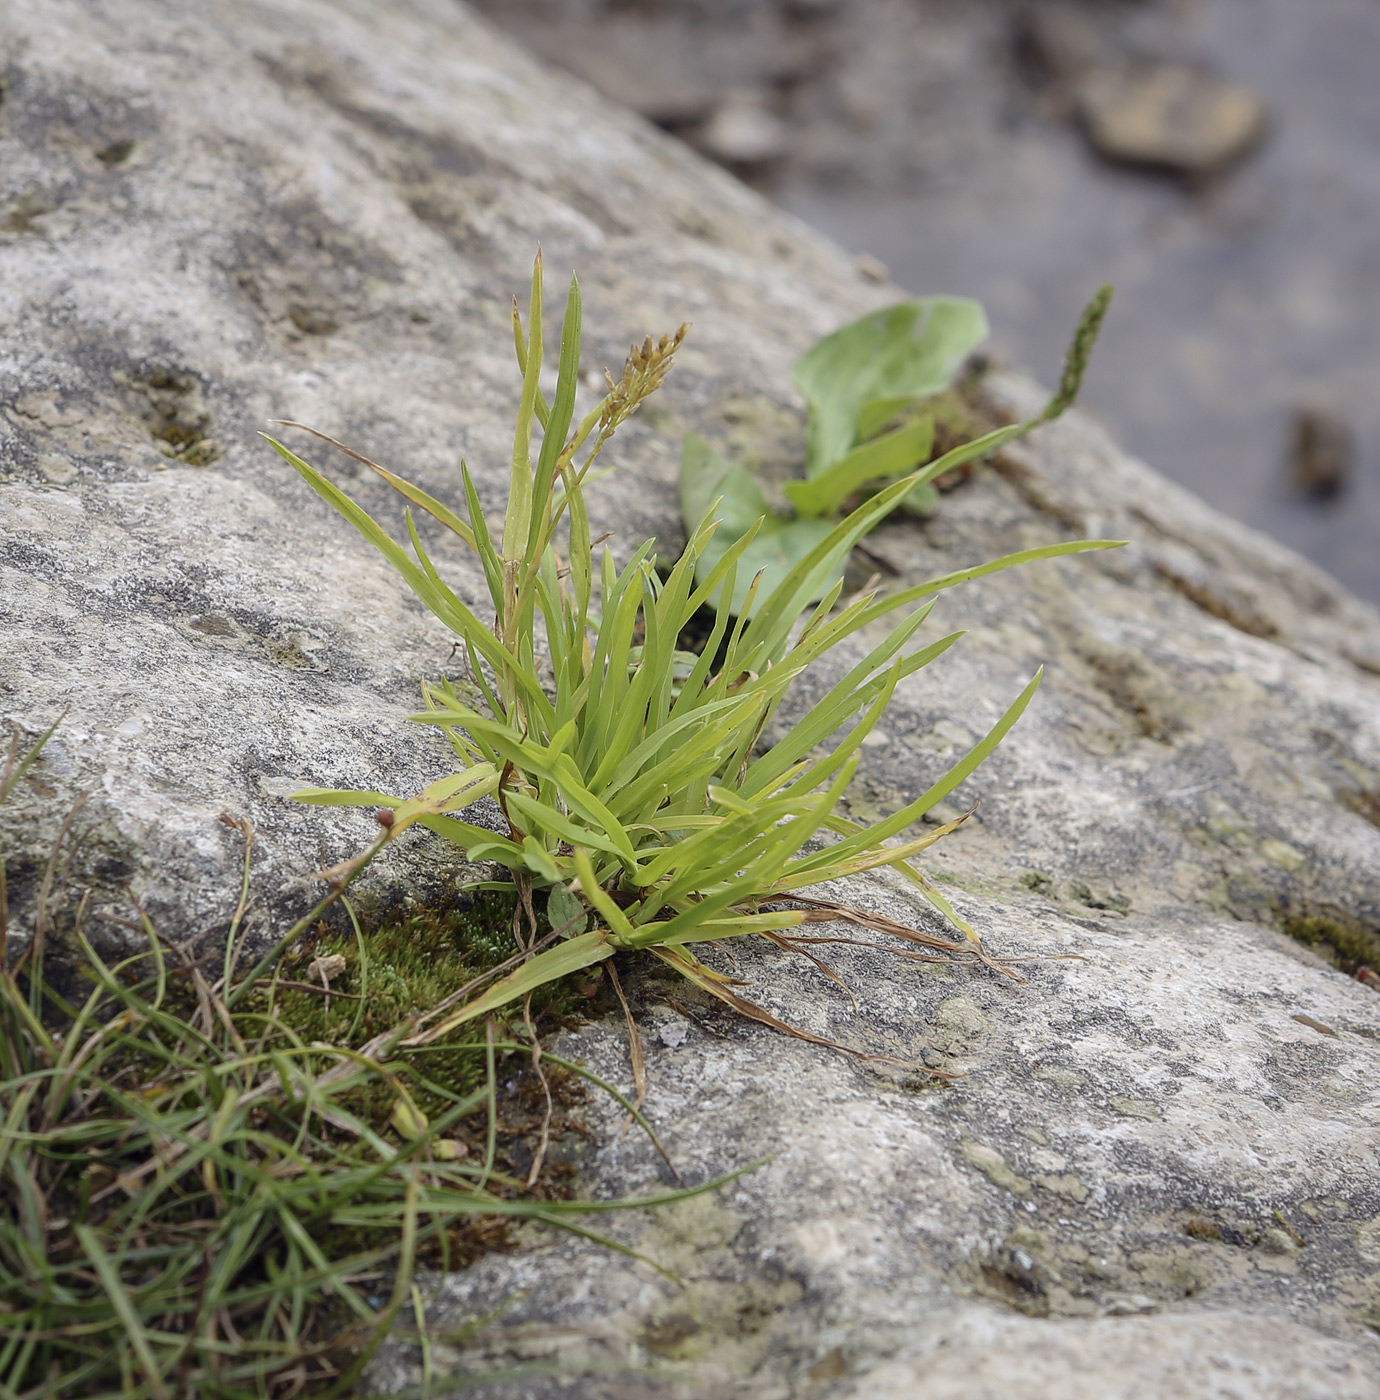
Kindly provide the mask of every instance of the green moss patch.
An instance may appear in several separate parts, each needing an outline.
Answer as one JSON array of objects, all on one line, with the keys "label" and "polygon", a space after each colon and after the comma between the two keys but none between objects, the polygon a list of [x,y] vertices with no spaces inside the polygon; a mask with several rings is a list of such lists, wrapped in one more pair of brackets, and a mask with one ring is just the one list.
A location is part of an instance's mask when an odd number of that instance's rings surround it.
[{"label": "green moss patch", "polygon": [[1298,941],[1312,948],[1340,971],[1354,976],[1361,968],[1380,969],[1380,929],[1368,922],[1335,908],[1312,906],[1300,906],[1277,911],[1277,922],[1282,931]]}]

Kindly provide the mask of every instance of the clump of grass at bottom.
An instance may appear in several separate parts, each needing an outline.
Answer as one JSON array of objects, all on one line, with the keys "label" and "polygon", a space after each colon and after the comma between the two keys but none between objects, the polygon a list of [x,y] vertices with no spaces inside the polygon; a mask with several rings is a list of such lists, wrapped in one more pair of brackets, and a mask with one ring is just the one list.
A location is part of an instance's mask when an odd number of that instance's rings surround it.
[{"label": "clump of grass at bottom", "polygon": [[[537,1025],[568,1016],[578,994],[557,983],[524,1002],[516,1033],[493,1019],[409,1053],[398,1044],[439,990],[479,986],[523,957],[521,939],[551,936],[513,921],[513,901],[486,897],[447,919],[431,917],[364,936],[351,910],[348,933],[323,926],[322,916],[388,838],[386,829],[368,853],[329,873],[329,894],[256,962],[240,957],[249,870],[221,960],[165,938],[144,918],[147,948],[116,963],[102,960],[76,919],[61,993],[44,970],[50,935],[40,906],[35,933],[15,960],[0,950],[0,1397],[146,1400],[285,1400],[292,1395],[348,1395],[379,1339],[404,1308],[422,1316],[414,1269],[419,1260],[454,1268],[499,1239],[503,1220],[536,1220],[600,1240],[576,1216],[633,1204],[571,1201],[562,1181],[537,1185],[540,1156],[584,1070],[538,1051]],[[45,742],[20,759],[17,736],[0,776],[1,804]],[[498,1088],[504,1057],[527,1059],[511,1103]],[[0,897],[0,944],[8,931]],[[529,1175],[508,1170],[516,1154]]]}]

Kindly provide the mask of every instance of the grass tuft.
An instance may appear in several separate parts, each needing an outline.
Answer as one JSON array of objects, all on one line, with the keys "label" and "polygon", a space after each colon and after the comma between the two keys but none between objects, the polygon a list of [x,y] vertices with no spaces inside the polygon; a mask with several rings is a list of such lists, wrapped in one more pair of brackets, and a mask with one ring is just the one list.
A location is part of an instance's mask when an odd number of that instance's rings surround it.
[{"label": "grass tuft", "polygon": [[[540,1046],[539,1030],[570,1017],[599,967],[618,953],[649,955],[747,1017],[826,1046],[833,1043],[778,1021],[699,955],[703,947],[752,934],[799,953],[838,982],[815,949],[838,942],[890,947],[904,958],[974,960],[1009,973],[911,861],[964,819],[916,835],[913,827],[988,757],[1033,698],[1038,672],[979,743],[913,802],[869,829],[838,815],[867,739],[897,687],[953,646],[959,634],[916,642],[940,592],[986,573],[1115,543],[1088,540],[1023,551],[894,593],[842,599],[841,565],[854,545],[933,474],[1030,426],[1002,430],[890,483],[838,522],[826,522],[772,584],[746,562],[761,519],[715,549],[721,502],[708,500],[683,552],[663,578],[650,540],[620,564],[607,548],[597,556],[582,492],[609,440],[667,376],[687,330],[638,344],[600,402],[577,420],[582,304],[574,281],[564,309],[554,396],[542,392],[542,270],[537,258],[526,322],[514,306],[514,338],[523,382],[503,529],[492,534],[462,462],[463,514],[346,447],[408,500],[405,549],[321,473],[276,441],[272,446],[383,555],[456,635],[469,675],[428,685],[417,721],[441,729],[457,754],[459,770],[415,797],[311,789],[302,801],[379,807],[378,837],[361,854],[323,873],[325,897],[255,958],[245,944],[252,826],[226,817],[246,841],[244,879],[221,953],[169,939],[138,911],[146,946],[110,963],[87,940],[79,907],[61,969],[46,967],[55,848],[28,943],[13,957],[0,875],[0,1397],[232,1400],[351,1394],[376,1344],[405,1308],[421,1321],[417,1262],[453,1267],[501,1237],[502,1221],[535,1220],[623,1249],[578,1221],[580,1214],[681,1200],[683,1189],[638,1202],[576,1201],[546,1163],[580,1079],[615,1097],[650,1135],[636,1103]],[[463,910],[421,916],[365,938],[346,891],[386,847],[418,824],[508,872]],[[882,866],[900,871],[955,928],[950,938],[914,929],[806,891]],[[492,626],[442,578],[419,538],[411,509],[425,510],[477,556]],[[871,648],[771,745],[761,739],[797,681],[833,649],[871,628]],[[51,729],[22,756],[16,735],[0,777],[0,804],[39,757]],[[1074,393],[1105,304],[1091,308],[1071,355],[1064,396]],[[680,649],[685,626],[704,608],[714,619],[699,655]],[[485,797],[498,803],[500,830],[466,820],[466,809]],[[335,904],[348,914],[348,932],[321,922]],[[808,930],[844,921],[869,937]]]},{"label": "grass tuft", "polygon": [[[520,1039],[494,1021],[433,1038],[424,1051],[403,1048],[423,1006],[458,986],[479,985],[524,956],[510,899],[489,895],[449,917],[423,916],[364,937],[352,911],[345,935],[320,920],[390,837],[387,827],[367,853],[329,874],[328,895],[256,962],[241,956],[239,930],[248,906],[248,873],[221,960],[167,939],[145,918],[146,949],[112,963],[87,940],[79,910],[63,978],[49,975],[43,919],[19,955],[0,966],[0,1395],[9,1400],[121,1397],[131,1400],[285,1400],[293,1395],[353,1395],[363,1365],[404,1308],[417,1311],[416,1264],[455,1268],[501,1241],[505,1221],[534,1220],[602,1240],[576,1217],[633,1204],[573,1201],[559,1171],[540,1176],[540,1159],[587,1071],[538,1050],[537,1027],[569,1017],[577,993],[554,987],[527,1005]],[[44,735],[21,759],[16,735],[0,783],[7,795],[50,736]]]},{"label": "grass tuft", "polygon": [[[963,819],[916,836],[912,827],[975,770],[1019,719],[1040,684],[1037,672],[985,736],[923,795],[869,829],[836,811],[859,765],[861,749],[897,687],[957,642],[957,632],[909,648],[934,608],[934,595],[967,580],[1027,562],[1112,546],[1116,541],[1079,541],[1026,550],[891,594],[842,599],[842,565],[855,544],[929,478],[1030,429],[1031,423],[1002,429],[888,484],[835,524],[817,520],[809,542],[767,582],[749,550],[766,519],[737,521],[726,549],[713,543],[730,503],[706,497],[682,553],[663,578],[650,540],[621,563],[593,543],[582,489],[611,435],[664,379],[686,331],[633,347],[622,376],[584,417],[576,420],[583,301],[573,279],[563,313],[554,396],[543,394],[543,278],[538,254],[525,325],[515,302],[512,322],[522,386],[502,531],[491,533],[465,463],[458,464],[465,516],[375,463],[367,463],[406,498],[407,550],[320,471],[271,437],[273,448],[392,564],[420,599],[457,635],[469,676],[426,685],[418,721],[443,731],[459,759],[459,771],[407,802],[384,793],[312,789],[296,795],[311,803],[380,805],[393,812],[392,835],[419,823],[457,843],[470,859],[499,863],[521,898],[548,907],[554,934],[510,973],[478,994],[453,993],[425,1015],[404,1045],[414,1049],[521,1001],[564,976],[626,952],[645,952],[749,1018],[803,1036],[736,992],[735,981],[702,959],[696,948],[753,934],[808,955],[803,926],[845,918],[921,957],[969,958],[998,967],[940,892],[910,862]],[[899,870],[954,927],[957,937],[942,938],[816,898],[801,898],[807,889],[880,867]],[[869,628],[882,634],[865,656],[768,747],[761,738],[798,680],[835,648]],[[477,558],[489,595],[481,605],[448,586],[422,545],[411,511],[415,506],[452,531]],[[1075,391],[1106,298],[1091,307],[1076,338],[1065,389]],[[703,607],[715,617],[700,655],[680,650],[683,630]],[[465,819],[464,811],[482,798],[495,799],[504,819],[498,831]]]}]

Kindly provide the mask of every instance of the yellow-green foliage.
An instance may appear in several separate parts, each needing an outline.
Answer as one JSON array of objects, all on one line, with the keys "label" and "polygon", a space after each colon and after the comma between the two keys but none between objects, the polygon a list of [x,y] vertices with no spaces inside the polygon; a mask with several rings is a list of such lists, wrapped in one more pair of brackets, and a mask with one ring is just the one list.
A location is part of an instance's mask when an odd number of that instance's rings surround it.
[{"label": "yellow-green foliage", "polygon": [[[1032,699],[1037,674],[984,737],[924,794],[868,830],[835,812],[858,766],[861,744],[881,717],[895,688],[958,641],[956,632],[907,651],[934,606],[933,595],[960,582],[1025,562],[1109,546],[1104,540],[1026,550],[881,597],[868,593],[841,605],[842,565],[853,545],[929,477],[1029,430],[1030,423],[1003,429],[887,486],[821,535],[768,586],[753,567],[745,589],[739,572],[764,521],[744,522],[727,548],[715,548],[720,503],[708,501],[681,554],[663,578],[650,540],[619,568],[610,549],[595,557],[582,488],[608,439],[665,377],[684,332],[634,347],[619,383],[577,424],[574,411],[580,371],[581,298],[573,281],[565,309],[554,398],[542,393],[542,281],[538,258],[525,329],[514,304],[515,343],[523,382],[501,538],[491,535],[466,466],[458,464],[467,518],[384,468],[374,468],[410,502],[453,531],[476,556],[490,595],[484,604],[466,601],[445,582],[425,551],[408,509],[410,553],[319,471],[276,441],[274,448],[390,561],[424,603],[458,635],[475,686],[427,685],[420,722],[443,729],[460,760],[460,771],[407,803],[385,793],[314,790],[297,794],[304,802],[379,804],[393,810],[393,834],[419,822],[460,845],[470,859],[499,862],[521,890],[547,891],[553,933],[542,950],[487,992],[463,1002],[406,1044],[417,1046],[621,950],[646,950],[716,997],[765,1019],[691,950],[695,944],[759,932],[780,941],[821,911],[781,905],[806,888],[882,865],[902,871],[969,940],[943,946],[981,953],[977,937],[909,861],[953,826],[888,845],[944,798],[990,754]],[[763,752],[758,741],[797,680],[837,645],[883,623],[882,639]],[[679,651],[681,630],[706,606],[716,614],[708,642],[698,656]],[[505,821],[497,831],[460,815],[484,797],[496,800]]]}]

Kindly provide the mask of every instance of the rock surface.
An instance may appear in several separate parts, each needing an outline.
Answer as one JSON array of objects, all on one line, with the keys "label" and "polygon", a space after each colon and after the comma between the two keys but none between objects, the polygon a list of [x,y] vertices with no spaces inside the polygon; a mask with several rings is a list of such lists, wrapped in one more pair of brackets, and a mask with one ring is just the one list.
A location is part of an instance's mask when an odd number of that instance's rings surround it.
[{"label": "rock surface", "polygon": [[[647,973],[632,974],[652,1088],[647,1106],[682,1172],[699,1179],[775,1154],[723,1191],[610,1227],[682,1276],[684,1287],[587,1245],[539,1239],[436,1284],[438,1325],[506,1308],[471,1344],[434,1351],[443,1370],[535,1362],[502,1396],[1049,1396],[1380,1396],[1380,998],[1285,935],[1319,939],[1347,967],[1371,958],[1380,925],[1380,619],[1317,570],[1169,485],[1076,415],[949,494],[931,521],[890,526],[871,541],[904,582],[1075,533],[1129,538],[1128,549],[1005,575],[944,597],[936,621],[970,636],[898,694],[853,803],[863,818],[913,795],[1045,663],[1046,686],[1005,747],[955,798],[981,811],[938,850],[932,870],[997,951],[1021,957],[1025,983],[844,948],[831,955],[859,1002],[771,950],[738,953],[751,993],[812,1031],[963,1075],[943,1088],[740,1024]],[[235,902],[240,853],[219,812],[252,817],[259,830],[252,881],[270,921],[304,895],[281,887],[364,842],[364,816],[297,809],[282,794],[305,782],[411,790],[447,766],[442,746],[404,723],[419,680],[446,667],[449,639],[253,435],[272,416],[308,420],[449,496],[464,454],[490,511],[499,511],[515,385],[506,310],[540,238],[551,269],[580,269],[590,370],[619,363],[628,339],[693,318],[697,326],[672,383],[636,423],[594,507],[621,552],[653,532],[674,548],[676,441],[691,426],[777,476],[799,459],[803,423],[787,370],[811,339],[889,296],[834,250],[662,135],[522,56],[456,4],[305,0],[17,0],[4,11],[0,159],[5,379],[0,394],[0,712],[25,731],[68,715],[3,828],[13,904],[30,919],[46,852],[77,794],[87,793],[62,888],[96,887],[92,927],[118,939],[128,886],[169,930],[222,926]],[[660,1161],[596,1100],[584,1184],[601,1197],[661,1188]],[[380,879],[433,896],[460,873],[422,841],[398,853]],[[595,1022],[564,1047],[616,1081],[628,1080],[622,1026]],[[912,921],[929,918],[898,885],[877,878],[845,895]],[[419,1355],[402,1336],[375,1363],[380,1387],[414,1379]],[[1000,374],[987,390],[998,414],[1039,402],[1029,380]],[[371,509],[389,510],[386,492],[342,461],[334,471]],[[462,594],[479,598],[475,571],[437,545]]]}]

